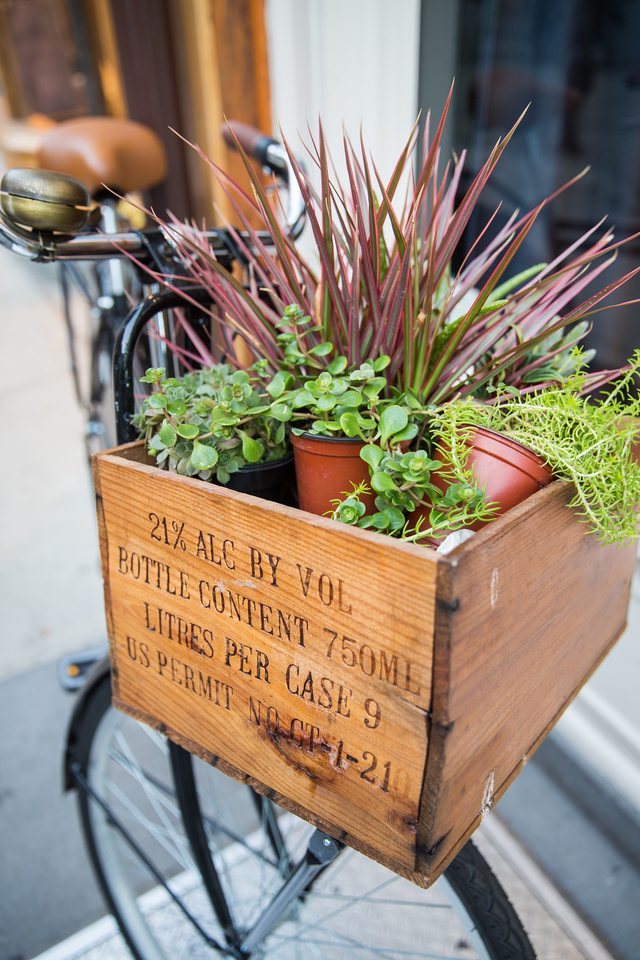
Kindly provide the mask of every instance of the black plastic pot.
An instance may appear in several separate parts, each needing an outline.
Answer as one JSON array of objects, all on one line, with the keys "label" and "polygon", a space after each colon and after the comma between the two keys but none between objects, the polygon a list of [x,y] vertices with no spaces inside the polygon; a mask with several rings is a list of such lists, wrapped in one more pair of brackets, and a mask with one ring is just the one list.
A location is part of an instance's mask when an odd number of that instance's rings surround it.
[{"label": "black plastic pot", "polygon": [[295,492],[295,474],[293,453],[277,460],[245,465],[238,471],[230,475],[230,481],[224,485],[236,491],[291,506],[297,506],[297,500]]}]

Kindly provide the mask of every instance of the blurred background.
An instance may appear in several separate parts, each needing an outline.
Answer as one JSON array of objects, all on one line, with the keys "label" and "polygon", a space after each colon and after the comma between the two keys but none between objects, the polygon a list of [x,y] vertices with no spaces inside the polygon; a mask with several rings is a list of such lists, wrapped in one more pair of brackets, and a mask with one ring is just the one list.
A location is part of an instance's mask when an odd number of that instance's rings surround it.
[{"label": "blurred background", "polygon": [[[221,118],[232,117],[295,141],[322,118],[339,169],[341,125],[355,138],[362,127],[366,144],[382,171],[389,173],[419,111],[440,115],[453,77],[456,81],[445,147],[467,153],[465,189],[498,137],[504,136],[527,105],[528,109],[467,233],[465,244],[470,245],[499,201],[503,205],[495,229],[516,209],[528,210],[588,166],[590,174],[542,214],[511,269],[548,259],[604,217],[621,238],[638,232],[638,163],[640,120],[640,8],[635,0],[397,0],[393,5],[374,0],[150,0],[5,0],[0,6],[0,79],[3,91],[0,142],[7,166],[29,164],[43,131],[57,121],[93,114],[127,117],[147,124],[162,138],[172,174],[148,198],[156,209],[213,223],[231,212],[212,174],[172,129],[199,145],[207,155],[242,182],[242,166],[219,135]],[[611,310],[591,335],[601,366],[621,365],[637,345],[635,312]],[[625,248],[610,276],[636,266],[639,246],[636,241]],[[628,286],[626,300],[638,294]]]},{"label": "blurred background", "polygon": [[[361,133],[383,176],[388,177],[418,115],[439,117],[454,76],[455,86],[444,151],[467,152],[462,189],[467,187],[493,145],[529,106],[462,240],[469,247],[500,202],[496,228],[516,209],[528,210],[589,165],[589,174],[545,210],[512,264],[513,272],[552,258],[605,216],[620,240],[640,230],[640,0],[310,0],[1,0],[0,5],[0,162],[4,168],[33,165],[43,133],[61,121],[92,114],[131,118],[152,127],[166,146],[170,174],[144,198],[157,210],[217,225],[230,216],[229,204],[208,168],[174,131],[191,141],[240,182],[242,164],[226,147],[219,131],[224,117],[246,121],[278,137],[281,131],[297,152],[321,119],[338,170],[343,126],[355,140]],[[0,379],[5,454],[0,482],[0,623],[0,960],[28,960],[61,943],[56,958],[86,955],[65,946],[65,939],[101,919],[104,909],[83,848],[72,796],[61,794],[60,752],[73,699],[59,688],[55,668],[60,655],[106,642],[91,487],[84,455],[83,418],[74,397],[55,266],[30,264],[0,247]],[[490,836],[483,841],[538,931],[541,956],[640,959],[640,582],[635,579],[629,630],[492,815],[508,831],[500,851]],[[588,339],[601,369],[621,365],[640,343],[638,306],[608,310],[597,317]],[[640,242],[632,240],[599,282],[603,284],[640,265]],[[624,290],[624,300],[640,296],[633,280]]]}]

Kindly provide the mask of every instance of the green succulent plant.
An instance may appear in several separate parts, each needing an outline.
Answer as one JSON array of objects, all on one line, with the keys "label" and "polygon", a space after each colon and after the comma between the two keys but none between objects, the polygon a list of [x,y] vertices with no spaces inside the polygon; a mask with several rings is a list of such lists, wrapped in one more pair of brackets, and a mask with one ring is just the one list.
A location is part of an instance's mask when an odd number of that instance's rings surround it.
[{"label": "green succulent plant", "polygon": [[[406,450],[407,443],[397,443],[393,433],[379,431],[376,435],[369,438],[360,452],[360,457],[369,465],[370,485],[358,485],[351,494],[345,493],[344,499],[334,501],[333,518],[365,528],[370,528],[407,540],[416,540],[437,536],[444,531],[448,533],[495,517],[497,505],[486,501],[484,492],[467,476],[449,478],[445,483],[435,484],[431,475],[446,468],[442,461],[432,459],[427,449]],[[359,497],[372,491],[376,494],[375,503],[377,512],[365,516],[365,507]],[[420,421],[425,425],[428,416],[435,411],[428,408],[415,415],[414,436],[418,433]],[[417,520],[411,516],[418,507],[422,507],[423,514]]]},{"label": "green succulent plant", "polygon": [[392,397],[386,378],[382,374],[389,365],[389,357],[383,355],[374,360],[363,361],[358,367],[349,366],[345,355],[335,356],[328,366],[322,366],[317,359],[334,349],[329,342],[322,343],[309,352],[302,343],[300,330],[306,331],[311,320],[293,303],[287,307],[277,325],[281,333],[277,336],[286,343],[285,356],[280,362],[280,368],[265,388],[273,401],[270,410],[271,416],[290,425],[291,432],[297,435],[308,432],[319,436],[360,438],[364,440],[380,435],[385,443],[392,436],[396,444],[412,441],[418,431],[413,415],[415,409],[421,409],[421,405],[411,398]]},{"label": "green succulent plant", "polygon": [[[329,370],[322,371],[316,378],[305,379],[301,385],[280,392],[280,387],[288,382],[277,375],[268,387],[269,393],[276,384],[278,396],[276,403],[272,405],[272,415],[291,421],[293,432],[299,435],[307,431],[317,435],[367,438],[380,431],[384,436],[393,434],[397,442],[412,440],[419,428],[409,422],[409,412],[400,404],[384,397],[387,390],[387,380],[378,373],[388,364],[388,358],[382,357],[372,364],[364,363],[359,368],[348,370],[345,357],[338,357]],[[304,425],[295,427],[296,420]]]},{"label": "green succulent plant", "polygon": [[485,503],[483,491],[469,482],[451,483],[444,492],[427,481],[429,492],[423,491],[423,500],[430,508],[425,520],[422,516],[416,521],[405,513],[406,505],[398,506],[391,503],[386,495],[377,495],[375,502],[377,510],[372,514],[365,515],[365,506],[359,498],[364,494],[370,493],[370,487],[364,482],[356,486],[351,494],[343,493],[344,499],[332,501],[335,509],[330,513],[331,518],[407,541],[419,541],[426,538],[433,538],[472,526],[479,521],[494,519],[495,505]]},{"label": "green succulent plant", "polygon": [[257,371],[234,370],[228,365],[217,365],[210,368],[188,373],[179,379],[165,377],[165,368],[149,369],[141,380],[156,387],[133,420],[158,464],[167,462],[179,473],[225,484],[229,482],[231,475],[246,465],[279,459],[289,452],[285,424],[270,415],[270,399],[264,391],[265,386],[260,365]]}]

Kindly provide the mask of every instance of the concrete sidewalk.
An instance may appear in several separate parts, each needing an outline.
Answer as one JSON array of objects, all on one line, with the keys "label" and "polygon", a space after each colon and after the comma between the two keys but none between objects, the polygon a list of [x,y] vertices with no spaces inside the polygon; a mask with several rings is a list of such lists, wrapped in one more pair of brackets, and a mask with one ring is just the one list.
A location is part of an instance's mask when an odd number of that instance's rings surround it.
[{"label": "concrete sidewalk", "polygon": [[[604,949],[558,893],[541,876],[520,846],[495,816],[489,818],[478,831],[474,840],[509,894],[539,957],[543,960],[613,960],[610,954]],[[105,917],[38,956],[35,960],[127,960],[129,953],[113,919]],[[166,908],[166,895],[157,887],[143,896],[140,901],[143,912],[151,915]],[[470,953],[470,948],[460,943],[458,947],[461,960]],[[174,956],[182,955],[184,943],[176,939]],[[423,949],[428,949],[428,944],[422,944]]]},{"label": "concrete sidewalk", "polygon": [[33,264],[0,247],[0,326],[3,348],[0,354],[0,401],[3,411],[4,465],[0,479],[0,525],[3,549],[0,553],[0,679],[53,660],[63,653],[94,645],[105,637],[102,594],[91,483],[83,442],[83,416],[74,396],[57,276],[57,266]]},{"label": "concrete sidewalk", "polygon": [[0,959],[9,960],[31,956],[104,913],[104,905],[86,856],[73,795],[61,795],[61,750],[73,700],[60,689],[55,671],[59,655],[106,642],[93,496],[83,440],[83,416],[74,397],[55,265],[32,264],[0,247],[0,325],[3,347],[0,353],[0,401],[3,409],[4,467],[0,476],[0,628],[0,864]]}]

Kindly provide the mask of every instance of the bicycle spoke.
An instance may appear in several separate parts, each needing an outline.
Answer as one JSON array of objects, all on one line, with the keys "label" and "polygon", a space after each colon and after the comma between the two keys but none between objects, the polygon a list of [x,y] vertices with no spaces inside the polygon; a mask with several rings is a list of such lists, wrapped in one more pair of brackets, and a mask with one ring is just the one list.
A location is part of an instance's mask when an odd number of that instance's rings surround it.
[{"label": "bicycle spoke", "polygon": [[[344,904],[339,908],[314,921],[301,928],[296,934],[296,938],[303,937],[306,932],[315,929],[319,926],[325,924],[328,920],[333,919],[348,909],[352,909],[356,905],[365,902],[368,895],[364,894],[359,897],[355,897]],[[390,879],[379,885],[376,889],[383,889],[395,881],[395,877],[391,877]],[[281,941],[281,945],[288,942],[291,938]]]},{"label": "bicycle spoke", "polygon": [[[203,814],[203,820],[213,831],[221,834],[234,843],[247,848],[253,856],[261,859],[271,866],[278,868],[279,864],[256,848],[249,845],[246,840],[241,834],[222,823],[220,819],[214,819],[209,815]],[[137,770],[148,783],[152,785],[165,796],[174,801],[176,800],[176,793],[174,789],[155,777],[143,767],[133,764],[118,752],[111,750],[108,754],[122,767],[130,771]],[[168,808],[176,817],[180,816],[178,807],[174,805]]]},{"label": "bicycle spoke", "polygon": [[[164,831],[159,831],[159,836],[172,837],[176,851],[188,851],[188,845],[178,833],[172,822],[168,818],[165,810],[166,798],[152,789],[150,783],[135,760],[130,745],[120,731],[116,739],[129,763],[134,776],[152,807],[165,829]],[[176,807],[172,807],[173,821],[180,819],[180,810]],[[187,853],[182,866],[193,866],[190,854]],[[163,844],[168,851],[168,847]]]},{"label": "bicycle spoke", "polygon": [[222,952],[228,952],[218,943],[206,933],[195,918],[190,913],[178,896],[172,891],[160,873],[119,821],[102,798],[94,791],[82,773],[79,764],[75,763],[72,771],[79,785],[91,799],[100,806],[110,825],[114,827],[136,854],[142,864],[148,869],[150,873],[164,889],[184,915],[205,941],[214,948]]},{"label": "bicycle spoke", "polygon": [[[188,851],[188,845],[185,838],[181,837],[174,828],[168,827],[163,828],[143,814],[138,808],[118,786],[112,781],[106,780],[102,783],[107,787],[112,796],[119,801],[123,809],[130,814],[130,822],[138,824],[170,854],[180,866],[186,869],[193,868],[194,864],[189,856],[183,856],[179,859],[177,855],[181,850]],[[171,844],[166,841],[173,840]]]},{"label": "bicycle spoke", "polygon": [[308,946],[324,947],[335,946],[336,942],[348,949],[350,955],[359,954],[368,954],[375,957],[392,958],[402,957],[407,958],[419,958],[419,960],[451,960],[450,954],[436,953],[426,953],[422,951],[407,950],[394,948],[393,953],[389,953],[388,949],[377,948],[373,946],[360,944],[354,940],[344,938],[340,941],[335,939],[319,940],[314,940],[303,938],[297,938],[296,942]]},{"label": "bicycle spoke", "polygon": [[[389,899],[373,898],[365,897],[362,902],[378,906],[403,907],[408,907],[415,908],[417,904],[413,901]],[[338,894],[319,893],[312,890],[307,899],[317,899],[342,900],[345,898]],[[426,902],[420,904],[420,909],[426,910],[433,909],[442,909],[447,910],[452,909],[448,903],[436,903]]]},{"label": "bicycle spoke", "polygon": [[[121,768],[133,775],[136,780],[141,784],[146,784],[155,791],[156,798],[165,804],[166,808],[176,817],[180,815],[179,809],[175,801],[176,799],[175,790],[168,787],[152,776],[148,771],[134,763],[119,752],[114,750],[110,750],[109,755]],[[168,804],[166,800],[174,801]],[[145,793],[149,792],[145,786]]]}]

